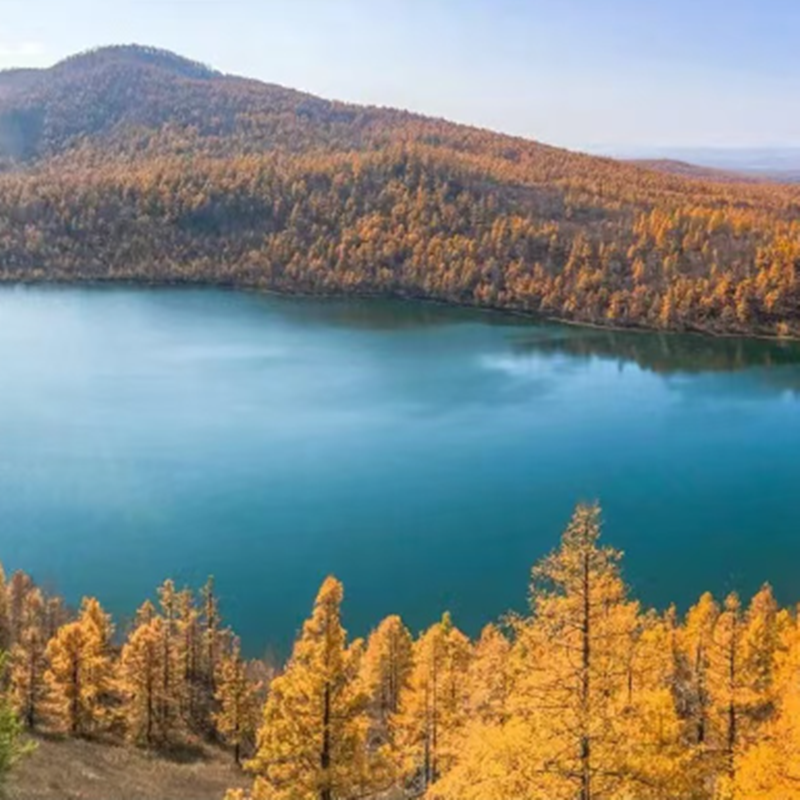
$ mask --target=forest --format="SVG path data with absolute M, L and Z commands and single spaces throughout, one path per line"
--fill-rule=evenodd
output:
M 639 165 L 579 154 L 535 142 L 392 110 L 330 102 L 281 87 L 223 75 L 172 54 L 145 48 L 109 48 L 73 57 L 50 69 L 0 72 L 0 281 L 10 282 L 57 281 L 124 281 L 229 285 L 292 293 L 382 295 L 505 309 L 596 325 L 790 337 L 800 336 L 800 187 L 705 173 L 671 174 Z
M 529 609 L 487 625 L 476 639 L 465 635 L 447 612 L 427 630 L 412 634 L 397 615 L 381 620 L 365 639 L 348 637 L 341 614 L 343 584 L 330 576 L 323 583 L 285 665 L 244 660 L 237 638 L 224 626 L 212 580 L 198 594 L 166 581 L 125 626 L 117 627 L 95 598 L 86 597 L 75 613 L 20 571 L 1 581 L 0 641 L 5 652 L 0 717 L 0 775 L 26 754 L 36 736 L 83 737 L 164 752 L 183 743 L 201 740 L 222 742 L 253 781 L 252 794 L 232 789 L 227 800 L 343 800 L 422 797 L 432 800 L 737 800 L 789 800 L 800 797 L 800 621 L 794 608 L 780 608 L 767 584 L 745 604 L 735 593 L 719 600 L 706 593 L 688 611 L 644 609 L 631 595 L 621 572 L 622 554 L 601 541 L 601 511 L 597 505 L 578 505 L 556 549 L 532 568 Z

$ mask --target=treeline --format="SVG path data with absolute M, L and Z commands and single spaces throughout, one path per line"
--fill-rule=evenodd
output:
M 159 749 L 188 736 L 222 737 L 254 776 L 252 800 L 351 800 L 395 796 L 448 800 L 787 800 L 800 797 L 800 620 L 793 609 L 781 609 L 766 585 L 744 606 L 734 593 L 719 602 L 707 593 L 685 615 L 644 609 L 631 597 L 620 573 L 621 554 L 600 542 L 600 512 L 597 506 L 578 506 L 557 549 L 533 568 L 529 611 L 487 626 L 475 641 L 459 630 L 448 614 L 415 638 L 397 615 L 386 618 L 364 639 L 349 640 L 341 620 L 342 586 L 333 576 L 325 580 L 286 665 L 272 678 L 243 663 L 234 639 L 221 629 L 213 590 L 204 591 L 199 601 L 167 582 L 159 592 L 159 607 L 143 605 L 122 644 L 115 644 L 112 623 L 95 600 L 85 600 L 76 619 L 66 618 L 59 602 L 46 597 L 23 576 L 13 576 L 3 594 L 3 632 L 11 654 L 7 683 L 17 711 L 29 726 L 60 730 L 69 735 L 124 735 L 140 745 Z
M 6 149 L 5 173 L 0 162 L 0 280 L 131 280 L 231 284 L 290 292 L 382 294 L 513 309 L 596 324 L 800 336 L 800 188 L 762 183 L 691 179 L 398 111 L 334 103 L 280 87 L 220 75 L 171 54 L 140 48 L 112 48 L 74 57 L 50 70 L 0 73 L 0 145 Z
M 76 614 L 69 611 L 60 597 L 49 596 L 23 572 L 16 572 L 7 581 L 0 567 L 0 651 L 4 652 L 0 686 L 5 687 L 6 699 L 27 731 L 113 741 L 126 739 L 135 744 L 156 749 L 168 749 L 204 740 L 226 742 L 239 760 L 240 749 L 252 738 L 265 666 L 243 660 L 237 638 L 222 626 L 212 580 L 197 594 L 188 589 L 177 590 L 173 581 L 166 581 L 157 591 L 157 603 L 145 601 L 126 630 L 120 632 L 95 598 L 85 598 Z

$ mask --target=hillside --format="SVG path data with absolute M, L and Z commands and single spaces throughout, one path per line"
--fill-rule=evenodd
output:
M 596 324 L 787 336 L 800 334 L 800 188 L 679 170 L 660 170 L 561 150 L 538 143 L 398 111 L 332 102 L 281 87 L 226 75 L 169 53 L 134 46 L 105 49 L 73 57 L 49 69 L 0 72 L 0 279 L 7 281 L 128 280 L 236 285 L 288 292 L 382 294 L 503 308 Z

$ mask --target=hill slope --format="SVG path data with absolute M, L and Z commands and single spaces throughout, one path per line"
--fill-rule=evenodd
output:
M 247 787 L 251 781 L 233 765 L 230 755 L 209 747 L 185 760 L 169 760 L 137 749 L 79 740 L 55 741 L 39 738 L 34 754 L 25 759 L 12 775 L 7 795 L 10 800 L 107 800 L 112 797 L 116 800 L 219 800 L 230 787 Z
M 222 74 L 174 55 L 146 48 L 121 46 L 74 57 L 48 70 L 0 73 L 0 147 L 6 174 L 0 174 L 0 280 L 132 280 L 216 283 L 305 292 L 383 294 L 507 308 L 592 323 L 780 335 L 800 334 L 800 190 L 796 187 L 661 172 L 403 112 L 331 102 L 288 89 Z

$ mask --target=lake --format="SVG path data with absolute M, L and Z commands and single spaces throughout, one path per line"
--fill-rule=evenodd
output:
M 388 613 L 400 613 L 416 633 L 447 609 L 470 634 L 508 610 L 525 608 L 530 565 L 555 546 L 577 500 L 601 500 L 607 541 L 625 551 L 625 576 L 645 604 L 688 606 L 702 591 L 751 593 L 769 579 L 783 602 L 800 601 L 800 346 L 793 344 L 601 331 L 534 322 L 497 314 L 402 302 L 292 299 L 215 290 L 51 287 L 0 289 L 0 557 L 8 571 L 21 567 L 74 602 L 93 593 L 122 621 L 167 577 L 196 585 L 215 574 L 225 616 L 254 655 L 270 649 L 284 655 L 324 576 L 332 572 L 344 581 L 346 626 L 360 636 Z

